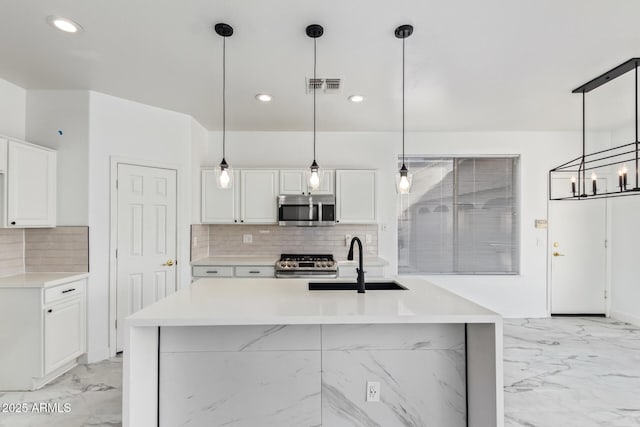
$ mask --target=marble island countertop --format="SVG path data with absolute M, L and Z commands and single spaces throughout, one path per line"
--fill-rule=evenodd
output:
M 0 278 L 0 288 L 43 288 L 50 287 L 69 282 L 83 279 L 88 277 L 90 273 L 75 273 L 71 272 L 63 273 L 26 273 Z
M 295 324 L 364 324 L 387 323 L 501 323 L 501 318 L 498 314 L 422 279 L 412 278 L 392 278 L 409 290 L 372 291 L 362 294 L 352 291 L 308 291 L 309 279 L 241 278 L 223 279 L 200 279 L 189 287 L 181 290 L 130 316 L 127 320 L 129 326 L 268 325 Z M 349 280 L 334 280 L 340 282 Z

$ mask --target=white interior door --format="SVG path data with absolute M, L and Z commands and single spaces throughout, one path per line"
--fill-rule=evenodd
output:
M 123 325 L 123 318 L 162 298 L 176 290 L 176 257 L 177 205 L 176 200 L 177 176 L 175 170 L 123 164 L 118 164 L 117 206 L 117 326 Z M 122 351 L 123 327 L 117 327 L 117 350 Z
M 551 314 L 606 314 L 606 268 L 607 260 L 606 237 L 606 199 L 596 199 L 589 201 L 550 201 L 549 229 L 551 258 Z

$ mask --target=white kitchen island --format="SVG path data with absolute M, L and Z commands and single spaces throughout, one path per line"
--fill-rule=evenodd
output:
M 502 358 L 502 320 L 499 315 L 421 279 L 402 278 L 396 280 L 409 290 L 368 291 L 364 295 L 351 291 L 308 291 L 308 279 L 201 279 L 190 286 L 134 314 L 127 319 L 124 360 L 124 426 L 232 425 L 237 426 L 390 426 L 415 425 L 491 427 L 503 425 Z M 379 402 L 366 400 L 367 382 L 379 382 Z

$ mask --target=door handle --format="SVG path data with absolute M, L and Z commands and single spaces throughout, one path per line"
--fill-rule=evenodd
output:
M 553 254 L 552 254 L 554 257 L 565 256 L 565 255 L 558 252 L 553 252 Z
M 174 261 L 172 260 L 168 260 L 167 262 L 162 265 L 165 266 L 172 266 L 174 265 Z

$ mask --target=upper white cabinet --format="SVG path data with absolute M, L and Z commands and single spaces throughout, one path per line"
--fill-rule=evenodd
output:
M 323 174 L 320 188 L 316 191 L 311 191 L 308 187 L 308 180 L 309 170 L 280 170 L 280 194 L 299 194 L 303 195 L 318 194 L 334 194 L 334 179 L 335 171 L 331 170 L 325 170 Z
M 338 170 L 336 173 L 336 219 L 339 224 L 363 224 L 376 222 L 376 170 Z
M 231 189 L 221 189 L 217 187 L 215 169 L 203 169 L 201 180 L 202 184 L 201 215 L 201 223 L 206 224 L 231 224 L 238 223 L 271 224 L 277 223 L 277 197 L 279 189 L 279 170 L 261 170 L 257 169 L 234 171 L 234 181 Z
M 56 152 L 46 148 L 15 141 L 8 141 L 7 157 L 6 184 L 6 222 L 5 226 L 21 228 L 28 227 L 54 227 L 56 223 Z
M 0 173 L 5 173 L 7 169 L 8 144 L 8 140 L 1 138 L 0 139 Z
M 239 215 L 239 206 L 240 202 L 239 191 L 239 173 L 234 170 L 233 185 L 228 189 L 222 189 L 218 187 L 216 180 L 216 174 L 214 169 L 202 169 L 202 176 L 201 219 L 202 223 L 221 224 L 231 224 L 236 223 L 240 220 Z
M 241 222 L 245 223 L 268 224 L 276 223 L 278 219 L 276 202 L 279 191 L 279 170 L 259 170 L 241 170 Z

